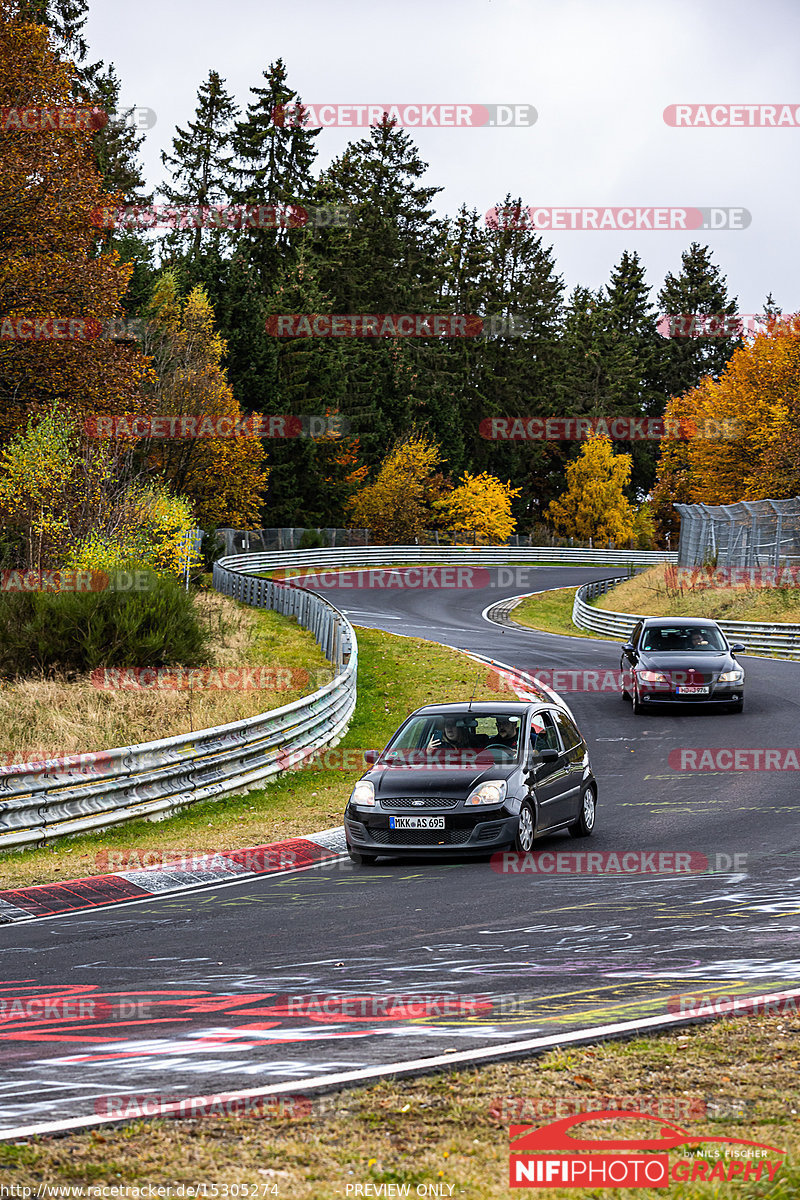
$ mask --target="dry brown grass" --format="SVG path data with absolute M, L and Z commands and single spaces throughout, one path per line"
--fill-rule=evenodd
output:
M 196 595 L 195 604 L 211 635 L 211 669 L 257 666 L 308 672 L 308 683 L 295 676 L 287 689 L 222 689 L 214 687 L 187 690 L 147 688 L 104 690 L 94 685 L 89 675 L 76 680 L 35 678 L 0 685 L 0 727 L 3 731 L 0 766 L 118 747 L 228 723 L 283 705 L 320 686 L 333 676 L 311 633 L 300 628 L 295 621 L 275 613 L 253 609 L 212 591 Z
M 621 583 L 594 602 L 598 608 L 657 616 L 698 616 L 719 620 L 800 623 L 800 588 L 742 587 L 668 587 L 667 564 L 660 564 Z
M 653 1200 L 668 1195 L 673 1200 L 750 1200 L 767 1195 L 785 1200 L 798 1195 L 800 1131 L 797 1120 L 798 1017 L 765 1016 L 739 1018 L 635 1041 L 556 1050 L 529 1060 L 402 1081 L 388 1081 L 330 1097 L 321 1112 L 299 1119 L 215 1118 L 147 1121 L 0 1146 L 0 1166 L 5 1184 L 140 1185 L 209 1185 L 205 1195 L 236 1195 L 233 1186 L 249 1184 L 251 1196 L 297 1200 L 332 1200 L 356 1195 L 353 1185 L 361 1185 L 360 1195 L 398 1195 L 381 1184 L 407 1185 L 412 1198 L 435 1184 L 446 1185 L 440 1195 L 476 1200 L 500 1200 L 508 1195 L 509 1104 L 497 1104 L 503 1097 L 527 1101 L 529 1115 L 520 1115 L 520 1124 L 544 1125 L 554 1118 L 531 1111 L 531 1098 L 559 1098 L 589 1111 L 611 1098 L 639 1097 L 691 1133 L 751 1139 L 789 1151 L 772 1188 L 764 1183 L 671 1183 L 668 1189 L 536 1189 L 527 1194 L 561 1200 L 608 1197 Z M 653 1128 L 627 1121 L 583 1126 L 581 1133 L 590 1137 L 653 1135 Z M 706 1108 L 706 1116 L 681 1119 L 689 1099 Z M 669 1154 L 671 1164 L 697 1152 L 683 1146 Z

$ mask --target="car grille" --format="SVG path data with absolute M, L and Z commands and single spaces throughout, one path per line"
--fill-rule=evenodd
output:
M 413 796 L 415 797 L 385 798 L 380 798 L 381 807 L 385 809 L 393 809 L 440 808 L 445 809 L 454 807 L 460 802 L 457 798 L 427 797 Z
M 431 846 L 461 844 L 469 841 L 472 831 L 471 827 L 466 829 L 438 830 L 413 830 L 373 829 L 369 831 L 373 841 L 381 844 Z
M 669 677 L 673 685 L 681 686 L 685 685 L 690 686 L 707 686 L 714 682 L 714 676 L 711 674 L 705 674 L 691 669 L 683 671 L 677 671 L 670 673 Z

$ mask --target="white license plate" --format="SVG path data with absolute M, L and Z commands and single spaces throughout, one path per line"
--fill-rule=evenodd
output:
M 709 694 L 709 686 L 680 686 L 676 688 L 676 693 L 681 694 Z
M 390 817 L 389 822 L 391 829 L 419 829 L 423 830 L 432 829 L 445 829 L 445 817 L 410 816 L 408 817 Z

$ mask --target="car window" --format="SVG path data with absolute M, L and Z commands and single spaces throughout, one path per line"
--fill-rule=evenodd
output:
M 547 749 L 561 750 L 557 732 L 551 713 L 546 712 L 536 713 L 532 720 L 531 731 L 531 747 L 534 753 Z
M 676 624 L 651 626 L 644 630 L 640 650 L 658 653 L 667 653 L 671 652 L 686 653 L 702 652 L 717 653 L 726 649 L 724 641 L 719 631 L 714 626 L 690 626 Z
M 576 726 L 566 713 L 562 712 L 558 712 L 555 716 L 555 720 L 561 734 L 563 743 L 565 750 L 571 749 L 580 743 L 582 740 L 581 736 Z
M 635 625 L 630 638 L 631 644 L 636 647 L 642 630 L 643 622 L 640 621 Z

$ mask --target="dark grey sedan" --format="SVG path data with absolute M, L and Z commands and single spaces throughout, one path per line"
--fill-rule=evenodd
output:
M 745 671 L 735 656 L 746 648 L 738 643 L 731 644 L 717 623 L 706 618 L 672 618 L 650 617 L 637 622 L 630 641 L 623 646 L 621 657 L 622 689 L 624 697 L 630 695 L 635 715 L 661 704 L 679 705 L 684 704 L 724 705 L 736 712 L 743 710 Z
M 592 834 L 598 793 L 585 742 L 571 716 L 555 703 L 519 702 L 427 705 L 410 715 L 380 754 L 375 753 L 372 768 L 356 783 L 345 810 L 344 823 L 348 851 L 353 862 L 372 863 L 380 855 L 433 853 L 484 854 L 511 848 L 527 853 L 538 835 L 564 830 L 579 838 Z

